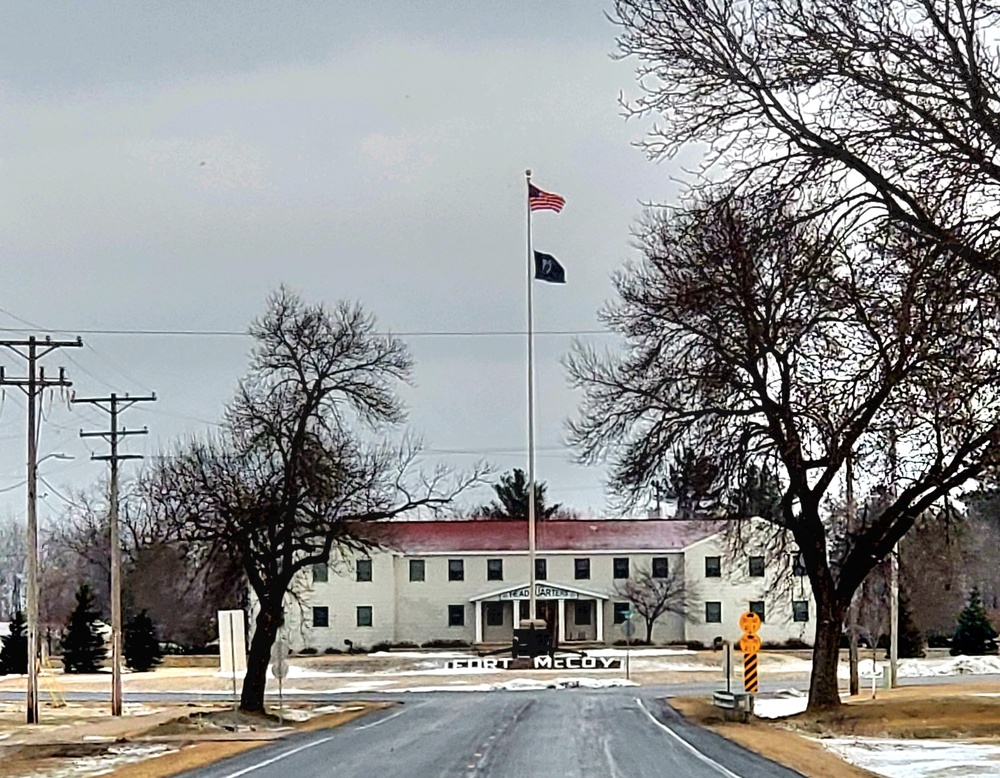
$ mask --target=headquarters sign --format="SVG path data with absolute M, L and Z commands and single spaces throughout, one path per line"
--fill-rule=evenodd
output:
M 538 670 L 619 670 L 622 666 L 621 658 L 580 656 L 575 655 L 565 656 L 555 656 L 541 655 L 533 658 L 531 669 Z M 450 670 L 505 670 L 510 669 L 513 659 L 505 657 L 469 657 L 447 661 L 445 667 Z

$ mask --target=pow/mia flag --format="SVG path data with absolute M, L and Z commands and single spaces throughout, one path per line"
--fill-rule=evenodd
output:
M 535 279 L 551 283 L 565 284 L 565 276 L 565 270 L 553 256 L 542 252 L 534 251 L 535 267 Z

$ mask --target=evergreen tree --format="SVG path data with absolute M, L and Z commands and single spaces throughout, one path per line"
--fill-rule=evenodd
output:
M 17 611 L 10 625 L 10 635 L 0 638 L 2 645 L 0 652 L 0 674 L 26 674 L 28 666 L 28 652 L 26 622 L 24 615 L 21 611 Z
M 155 625 L 144 609 L 140 613 L 129 618 L 124 627 L 124 654 L 127 667 L 138 672 L 146 672 L 162 662 L 162 653 L 156 632 Z
M 523 470 L 515 467 L 513 470 L 500 476 L 498 483 L 492 486 L 499 499 L 488 505 L 482 506 L 479 510 L 484 518 L 527 520 L 529 508 L 529 492 L 527 476 Z M 534 485 L 536 519 L 547 519 L 555 517 L 562 506 L 559 504 L 548 505 L 546 501 L 546 483 L 536 481 Z
M 63 656 L 64 672 L 74 674 L 91 673 L 99 671 L 106 656 L 104 641 L 97 628 L 98 614 L 93 609 L 93 594 L 88 584 L 81 584 L 76 594 L 77 605 L 70 617 L 63 640 Z
M 974 587 L 970 594 L 968 603 L 964 610 L 960 613 L 956 629 L 952 638 L 952 647 L 950 653 L 954 655 L 980 655 L 995 652 L 996 648 L 994 640 L 999 635 L 988 620 L 978 589 Z
M 923 634 L 917 625 L 915 620 L 908 593 L 901 586 L 899 596 L 899 612 L 898 616 L 899 634 L 898 657 L 903 658 L 917 658 L 925 656 L 925 642 Z

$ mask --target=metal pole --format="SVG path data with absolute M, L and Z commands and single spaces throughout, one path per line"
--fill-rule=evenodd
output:
M 849 608 L 849 694 L 854 695 L 859 694 L 859 683 L 858 664 L 859 660 L 858 647 L 858 618 L 857 591 L 851 601 Z M 848 532 L 853 532 L 855 528 L 856 513 L 854 499 L 854 486 L 853 451 L 849 451 L 846 460 L 846 489 Z
M 533 267 L 530 196 L 527 207 L 527 350 L 528 436 L 528 546 L 529 568 L 529 619 L 533 621 L 536 617 L 536 532 L 534 462 L 534 381 L 533 358 Z M 527 185 L 530 187 L 531 169 L 525 171 Z
M 897 681 L 899 632 L 899 579 L 898 556 L 898 543 L 895 543 L 890 556 L 890 669 L 889 688 L 897 688 Z M 890 429 L 890 488 L 894 499 L 896 495 L 897 461 L 897 439 L 896 430 L 893 425 Z
M 726 673 L 727 693 L 731 693 L 732 660 L 732 648 L 730 643 L 726 640 L 725 645 L 726 653 L 725 657 L 726 661 Z
M 28 559 L 27 610 L 28 650 L 28 679 L 26 709 L 26 720 L 28 724 L 37 723 L 39 714 L 38 687 L 39 619 L 38 552 L 36 500 L 37 490 L 37 436 L 35 414 L 36 385 L 35 370 L 37 351 L 36 337 L 30 336 L 28 347 L 27 419 L 27 509 Z
M 111 584 L 112 650 L 112 716 L 122 716 L 122 686 L 121 671 L 122 637 L 121 580 L 121 553 L 119 529 L 118 443 L 117 424 L 118 402 L 116 393 L 111 393 L 110 412 L 111 429 L 110 442 L 111 449 L 110 468 L 110 540 Z

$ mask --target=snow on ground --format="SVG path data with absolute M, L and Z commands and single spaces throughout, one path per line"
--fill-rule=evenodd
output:
M 807 705 L 808 697 L 805 693 L 795 689 L 777 691 L 773 697 L 754 697 L 754 715 L 760 718 L 775 719 L 795 715 L 804 711 Z
M 900 740 L 868 738 L 820 739 L 822 745 L 845 761 L 888 778 L 991 778 L 1000 776 L 1000 745 L 941 740 Z
M 107 774 L 121 766 L 142 761 L 176 751 L 176 747 L 159 744 L 123 744 L 110 747 L 105 755 L 89 757 L 78 757 L 64 762 L 58 769 L 46 773 L 46 778 L 80 778 Z
M 548 679 L 539 679 L 514 677 L 506 681 L 490 683 L 473 684 L 457 681 L 450 684 L 437 686 L 419 686 L 415 687 L 397 686 L 391 681 L 364 681 L 321 690 L 313 689 L 287 688 L 282 691 L 286 695 L 312 695 L 320 691 L 327 694 L 351 694 L 381 692 L 390 693 L 465 692 L 520 691 L 554 689 L 584 688 L 593 689 L 630 686 L 639 686 L 635 682 L 619 678 L 605 679 L 586 677 L 567 677 Z
M 904 659 L 899 661 L 898 672 L 899 677 L 925 677 L 932 676 L 965 675 L 1000 674 L 1000 657 L 994 656 L 958 656 L 953 658 L 936 660 L 920 659 Z

